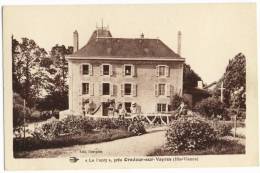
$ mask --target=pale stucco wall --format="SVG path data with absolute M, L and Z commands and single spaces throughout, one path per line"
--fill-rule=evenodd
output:
M 108 99 L 115 99 L 116 102 L 135 102 L 141 107 L 141 111 L 145 113 L 149 113 L 156 112 L 156 103 L 170 103 L 170 96 L 155 96 L 155 83 L 168 83 L 171 87 L 171 97 L 175 94 L 182 95 L 183 77 L 183 62 L 175 62 L 167 61 L 169 62 L 141 61 L 116 61 L 108 60 L 110 61 L 90 60 L 69 60 L 69 109 L 76 112 L 82 112 L 81 102 L 83 97 L 88 98 L 97 104 Z M 121 84 L 125 82 L 134 82 L 137 86 L 137 96 L 121 96 Z M 114 96 L 101 96 L 99 92 L 99 85 L 103 82 L 112 82 L 114 89 Z M 93 83 L 94 87 L 94 95 L 82 96 L 80 88 L 83 81 Z M 136 77 L 126 77 L 122 75 L 123 69 L 123 64 L 133 64 L 136 69 Z M 100 65 L 103 63 L 107 63 L 112 65 L 113 75 L 109 77 L 105 77 L 100 75 Z M 156 77 L 156 65 L 169 65 L 169 77 Z M 92 76 L 83 76 L 80 72 L 80 65 L 84 63 L 88 63 L 92 64 L 93 72 Z

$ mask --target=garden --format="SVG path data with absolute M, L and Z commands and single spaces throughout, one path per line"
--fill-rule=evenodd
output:
M 54 120 L 47 122 L 36 128 L 30 132 L 30 136 L 25 138 L 20 135 L 22 137 L 17 137 L 13 139 L 14 156 L 16 157 L 23 156 L 23 152 L 35 150 L 39 149 L 56 148 L 65 147 L 75 145 L 80 145 L 87 144 L 104 142 L 139 135 L 146 133 L 143 123 L 139 119 L 131 120 L 122 118 L 118 119 L 112 119 L 102 118 L 95 120 L 92 118 L 80 116 L 72 116 L 72 115 L 60 120 Z
M 174 117 L 169 125 L 168 125 L 165 137 L 166 137 L 166 144 L 161 147 L 156 149 L 148 154 L 150 156 L 185 155 L 198 155 L 231 154 L 245 154 L 245 112 L 238 109 L 235 112 L 233 109 L 227 108 L 218 98 L 210 97 L 205 99 L 200 102 L 192 109 L 185 107 L 179 115 Z

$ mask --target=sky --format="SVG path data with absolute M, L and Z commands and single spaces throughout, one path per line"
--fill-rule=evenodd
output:
M 17 40 L 23 37 L 34 39 L 39 46 L 44 48 L 48 51 L 56 44 L 71 46 L 73 45 L 73 31 L 77 30 L 79 34 L 79 48 L 83 47 L 87 42 L 97 25 L 101 26 L 102 18 L 104 26 L 108 25 L 113 37 L 138 38 L 142 32 L 146 38 L 159 38 L 174 51 L 177 52 L 177 32 L 182 31 L 181 55 L 192 68 L 202 79 L 205 83 L 209 84 L 221 78 L 230 59 L 241 51 L 247 58 L 256 58 L 256 9 L 255 4 L 251 3 L 229 4 L 225 4 L 182 4 L 160 5 L 107 5 L 99 6 L 95 5 L 83 6 L 34 6 L 4 7 L 3 21 L 5 38 L 11 38 L 12 33 Z

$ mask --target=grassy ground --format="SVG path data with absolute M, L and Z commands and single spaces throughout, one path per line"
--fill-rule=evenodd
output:
M 87 133 L 83 135 L 66 136 L 60 137 L 59 137 L 51 141 L 42 141 L 36 140 L 32 138 L 29 138 L 25 141 L 14 141 L 14 157 L 16 158 L 25 157 L 30 151 L 40 149 L 55 148 L 68 147 L 66 146 L 79 145 L 88 144 L 104 142 L 128 137 L 133 136 L 133 134 L 125 130 L 119 129 L 111 129 L 103 131 Z
M 241 139 L 237 140 L 231 139 L 230 138 L 228 139 L 224 138 L 226 139 L 220 139 L 216 141 L 213 145 L 209 146 L 205 149 L 196 151 L 180 152 L 175 153 L 166 149 L 165 147 L 159 148 L 148 154 L 148 156 L 162 156 L 181 155 L 208 155 L 227 154 L 245 154 L 245 146 L 246 145 L 242 144 Z

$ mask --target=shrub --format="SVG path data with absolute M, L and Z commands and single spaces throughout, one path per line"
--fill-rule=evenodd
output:
M 224 118 L 226 114 L 225 111 L 225 105 L 218 99 L 213 97 L 209 97 L 209 98 L 204 99 L 200 102 L 196 104 L 195 108 L 198 112 L 204 116 L 208 117 L 212 117 L 212 118 L 217 117 L 217 115 L 221 115 L 222 117 L 220 118 Z M 211 116 L 215 116 L 213 117 Z
M 15 93 L 13 95 L 13 126 L 14 128 L 18 128 L 18 127 L 23 125 L 24 121 L 24 117 L 26 121 L 27 121 L 31 113 L 30 109 L 28 107 L 24 107 L 23 102 L 23 100 L 19 94 Z
M 213 122 L 213 127 L 215 130 L 217 137 L 220 137 L 227 136 L 231 135 L 232 131 L 231 133 L 232 128 L 232 124 L 219 121 L 218 121 L 214 123 Z
M 90 119 L 85 117 L 73 116 L 68 116 L 68 117 L 60 121 L 57 120 L 55 121 L 48 122 L 39 127 L 34 130 L 33 135 L 34 136 L 37 138 L 44 140 L 51 140 L 57 137 L 58 136 L 66 134 L 80 134 L 84 132 L 85 133 L 92 131 L 95 127 L 93 122 L 94 121 Z
M 135 120 L 131 121 L 128 127 L 128 131 L 134 133 L 134 135 L 140 135 L 146 133 L 146 132 L 143 122 L 139 119 L 133 119 Z
M 183 100 L 183 98 L 178 95 L 174 95 L 171 101 L 171 107 L 170 105 L 171 110 L 176 110 L 180 105 Z
M 208 122 L 204 119 L 198 116 L 183 116 L 176 120 L 171 123 L 169 128 L 166 133 L 167 142 L 166 144 L 168 149 L 172 151 L 172 152 L 187 151 L 194 151 L 199 149 L 203 149 L 207 147 L 209 145 L 215 140 L 215 136 L 216 134 L 214 130 L 211 126 L 209 122 Z

